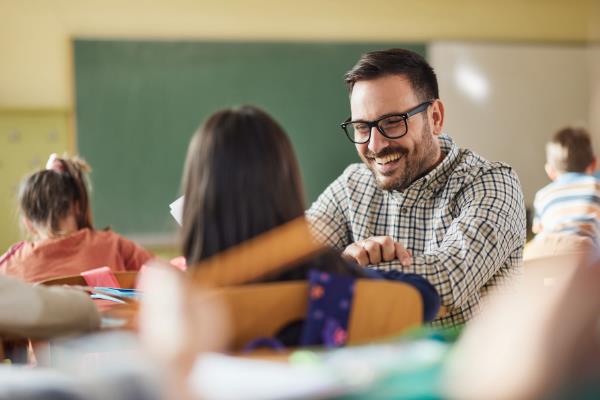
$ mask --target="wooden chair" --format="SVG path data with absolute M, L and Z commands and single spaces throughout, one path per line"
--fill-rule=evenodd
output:
M 408 284 L 400 282 L 360 279 L 355 288 L 355 299 L 351 310 L 348 344 L 358 344 L 400 334 L 408 329 L 421 325 L 423 321 L 424 306 L 419 291 L 414 287 Z
M 47 279 L 39 283 L 48 286 L 60 285 L 87 286 L 85 279 L 80 275 L 68 275 L 54 278 Z M 123 272 L 114 272 L 114 274 L 121 287 L 121 288 L 128 289 L 135 288 L 138 271 L 125 271 Z
M 282 328 L 292 322 L 304 319 L 308 308 L 309 295 L 308 283 L 304 281 L 256 284 L 227 287 L 215 289 L 212 295 L 217 295 L 228 311 L 231 330 L 231 338 L 228 348 L 233 351 L 238 351 L 251 341 L 258 338 L 272 337 Z M 359 344 L 400 334 L 410 328 L 423 324 L 423 306 L 420 294 L 414 287 L 400 282 L 360 279 L 356 283 L 348 328 L 348 344 Z

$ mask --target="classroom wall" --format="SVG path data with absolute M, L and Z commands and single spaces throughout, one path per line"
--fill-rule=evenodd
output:
M 19 220 L 17 197 L 20 181 L 23 176 L 45 165 L 49 154 L 54 153 L 61 154 L 70 147 L 68 134 L 70 117 L 70 112 L 63 109 L 0 109 L 0 235 L 0 254 L 11 244 L 15 242 L 22 234 L 22 229 Z
M 588 63 L 589 52 L 586 46 L 538 44 L 493 44 L 465 42 L 436 42 L 429 47 L 430 60 L 437 73 L 440 87 L 440 96 L 446 105 L 445 132 L 452 136 L 461 146 L 470 148 L 490 160 L 506 162 L 515 169 L 522 183 L 526 204 L 531 206 L 536 191 L 550 182 L 544 171 L 546 141 L 558 130 L 566 125 L 589 126 L 590 82 Z
M 42 114 L 30 116 L 32 121 L 44 121 L 44 111 L 61 110 L 64 126 L 64 136 L 60 146 L 46 149 L 25 147 L 14 154 L 25 160 L 32 160 L 39 153 L 76 150 L 76 136 L 73 130 L 73 80 L 71 42 L 73 38 L 119 38 L 214 40 L 339 41 L 359 42 L 368 41 L 412 42 L 423 41 L 457 41 L 479 43 L 541 43 L 589 46 L 587 63 L 590 86 L 587 118 L 595 136 L 600 135 L 600 50 L 589 43 L 600 43 L 600 6 L 598 0 L 508 0 L 501 2 L 482 0 L 431 0 L 424 2 L 401 0 L 374 0 L 367 3 L 357 0 L 302 1 L 272 0 L 159 0 L 150 2 L 142 0 L 119 1 L 115 0 L 0 0 L 0 110 L 17 110 Z M 18 236 L 13 213 L 9 221 L 0 213 L 0 248 L 4 248 Z M 5 163 L 2 178 L 2 185 L 14 188 L 14 184 L 24 172 L 23 167 Z M 0 138 L 9 138 L 16 126 L 15 119 L 0 115 L 7 127 L 0 134 Z M 7 160 L 11 147 L 3 145 L 0 149 L 0 160 Z M 477 142 L 466 136 L 462 142 L 466 146 Z M 35 138 L 34 130 L 20 129 Z M 490 153 L 491 158 L 502 158 L 500 154 Z M 27 165 L 29 169 L 40 166 Z M 596 136 L 597 148 L 600 141 Z
M 431 0 L 427 1 L 389 0 L 374 0 L 367 3 L 359 0 L 298 1 L 262 0 L 164 0 L 156 1 L 130 0 L 126 1 L 110 0 L 0 0 L 0 52 L 2 59 L 0 66 L 0 107 L 70 107 L 72 100 L 69 42 L 71 37 L 152 38 L 195 38 L 229 40 L 390 41 L 470 40 L 487 41 L 586 42 L 591 36 L 590 17 L 596 0 L 508 0 L 500 2 L 488 0 Z

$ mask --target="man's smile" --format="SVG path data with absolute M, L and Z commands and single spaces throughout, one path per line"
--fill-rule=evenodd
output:
M 396 151 L 385 155 L 373 157 L 367 157 L 372 170 L 380 175 L 385 176 L 393 174 L 397 169 L 400 165 L 400 162 L 404 159 L 405 155 L 401 152 Z
M 400 153 L 392 153 L 394 154 L 389 154 L 385 156 L 381 157 L 375 157 L 374 159 L 377 164 L 382 165 L 389 163 L 398 159 L 402 156 L 401 155 Z

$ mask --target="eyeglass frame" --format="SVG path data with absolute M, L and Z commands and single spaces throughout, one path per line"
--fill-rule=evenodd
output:
M 350 117 L 344 122 L 340 124 L 341 129 L 343 130 L 350 141 L 356 144 L 364 144 L 370 142 L 372 128 L 376 127 L 379 133 L 387 139 L 397 139 L 405 136 L 408 132 L 408 119 L 411 117 L 424 111 L 435 102 L 435 99 L 423 102 L 404 113 L 393 113 L 384 115 L 373 121 L 357 120 L 350 120 Z M 388 136 L 380 125 L 378 124 L 383 120 L 394 116 L 403 118 L 406 129 L 404 133 L 398 136 Z M 355 141 L 351 136 L 346 127 L 353 123 L 365 123 L 369 128 L 369 135 L 365 141 Z

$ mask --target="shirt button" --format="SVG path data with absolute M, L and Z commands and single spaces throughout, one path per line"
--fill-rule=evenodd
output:
M 401 210 L 402 214 L 406 214 L 408 211 L 409 210 L 405 207 L 404 206 Z

